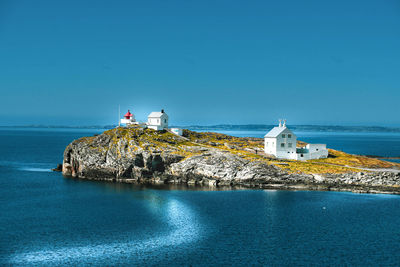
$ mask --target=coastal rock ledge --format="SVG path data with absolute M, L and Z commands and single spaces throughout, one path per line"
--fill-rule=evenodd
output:
M 377 159 L 371 159 L 375 167 L 381 167 L 376 171 L 362 169 L 372 165 L 358 166 L 355 160 L 359 157 L 332 150 L 328 159 L 309 162 L 301 162 L 278 160 L 262 153 L 263 140 L 256 138 L 241 138 L 215 133 L 200 133 L 184 130 L 182 137 L 167 131 L 155 131 L 151 129 L 117 127 L 95 136 L 89 137 L 84 137 L 74 141 L 65 148 L 62 169 L 63 176 L 86 179 L 133 183 L 160 184 L 179 184 L 217 186 L 248 187 L 275 189 L 292 189 L 333 190 L 378 193 L 400 193 L 400 183 L 399 164 L 383 162 Z M 353 165 L 345 165 L 336 164 L 335 160 L 343 158 L 350 159 Z M 357 162 L 367 163 L 366 158 Z M 388 171 L 382 171 L 382 167 L 386 167 Z

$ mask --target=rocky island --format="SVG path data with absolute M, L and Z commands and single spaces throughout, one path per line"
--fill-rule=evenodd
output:
M 340 151 L 330 149 L 328 158 L 305 161 L 285 160 L 279 160 L 263 153 L 263 138 L 240 138 L 212 132 L 202 133 L 184 130 L 182 137 L 166 130 L 160 131 L 138 127 L 118 127 L 95 136 L 89 137 L 84 137 L 74 141 L 66 147 L 62 167 L 63 176 L 85 179 L 111 181 L 129 183 L 172 184 L 263 188 L 267 189 L 328 190 L 374 193 L 387 193 L 400 194 L 400 164 L 380 160 L 380 159 L 348 154 Z M 298 146 L 304 146 L 303 142 L 298 141 Z

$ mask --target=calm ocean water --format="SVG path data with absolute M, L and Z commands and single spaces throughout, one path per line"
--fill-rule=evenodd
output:
M 0 134 L 0 265 L 154 265 L 186 266 L 191 265 L 328 265 L 332 266 L 353 265 L 357 266 L 400 265 L 400 196 L 356 194 L 333 192 L 281 191 L 257 190 L 203 191 L 199 188 L 150 188 L 121 184 L 85 181 L 64 178 L 58 173 L 48 171 L 62 160 L 62 154 L 66 145 L 76 138 L 101 132 L 103 130 L 29 129 L 1 129 Z M 310 142 L 327 143 L 329 147 L 352 153 L 391 156 L 400 156 L 400 134 L 372 133 L 307 133 L 298 133 L 299 139 Z M 241 131 L 225 133 L 241 136 L 261 137 L 266 133 Z

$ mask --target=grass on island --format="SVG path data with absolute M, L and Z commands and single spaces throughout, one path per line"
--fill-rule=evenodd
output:
M 306 161 L 284 160 L 278 160 L 263 154 L 263 150 L 264 140 L 261 138 L 243 138 L 235 137 L 218 133 L 203 132 L 203 133 L 187 131 L 186 134 L 191 140 L 223 149 L 229 151 L 246 159 L 254 161 L 256 160 L 265 162 L 269 164 L 273 164 L 278 167 L 286 170 L 291 173 L 321 174 L 334 173 L 341 173 L 365 171 L 365 170 L 359 168 L 400 168 L 400 164 L 380 160 L 375 158 L 371 158 L 363 156 L 353 155 L 343 152 L 331 149 L 329 149 L 329 157 L 325 159 L 312 160 Z M 297 143 L 297 147 L 302 147 L 308 144 L 299 140 Z
M 296 161 L 292 160 L 294 161 L 287 161 L 286 164 L 279 165 L 279 164 L 275 165 L 277 166 L 288 171 L 289 173 L 293 173 L 316 174 L 333 174 L 353 172 L 357 172 L 362 171 L 362 170 L 355 168 L 353 168 L 342 166 L 327 164 L 317 164 L 313 162 L 307 161 Z
M 282 168 L 287 170 L 292 173 L 320 174 L 336 173 L 357 172 L 363 171 L 364 173 L 369 171 L 364 169 L 400 168 L 400 164 L 391 162 L 383 161 L 375 158 L 371 158 L 364 156 L 354 155 L 350 154 L 340 151 L 329 149 L 329 154 L 328 158 L 304 161 L 286 160 L 284 165 L 276 165 Z
M 354 155 L 350 154 L 340 151 L 329 149 L 329 156 L 327 159 L 311 160 L 311 162 L 319 162 L 328 163 L 347 166 L 353 167 L 372 168 L 387 168 L 400 167 L 400 164 L 368 157 L 364 156 Z
M 201 147 L 208 148 L 215 148 L 229 152 L 250 161 L 258 161 L 267 164 L 272 164 L 291 173 L 319 174 L 336 173 L 341 173 L 366 171 L 358 168 L 391 168 L 395 167 L 400 168 L 400 164 L 384 161 L 374 158 L 348 154 L 337 150 L 329 149 L 329 157 L 325 159 L 312 160 L 306 161 L 284 160 L 279 160 L 263 153 L 264 140 L 262 138 L 236 137 L 214 132 L 195 132 L 187 130 L 183 130 L 183 137 L 179 136 L 167 131 L 157 131 L 150 129 L 143 129 L 139 127 L 131 127 L 129 128 L 119 127 L 103 133 L 110 136 L 113 145 L 117 145 L 121 137 L 125 141 L 127 145 L 131 150 L 141 146 L 144 149 L 157 150 L 161 152 L 165 151 L 188 158 L 202 153 Z M 91 148 L 96 148 L 92 145 L 96 137 L 83 137 L 78 141 L 88 143 Z M 298 141 L 297 147 L 306 146 L 305 142 Z

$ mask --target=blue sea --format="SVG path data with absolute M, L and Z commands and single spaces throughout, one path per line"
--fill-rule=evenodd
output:
M 0 132 L 0 265 L 23 266 L 87 265 L 102 266 L 215 266 L 308 266 L 313 265 L 336 266 L 400 266 L 400 196 L 359 194 L 336 192 L 254 190 L 208 190 L 196 187 L 148 187 L 124 184 L 88 181 L 65 178 L 59 173 L 49 171 L 61 162 L 64 149 L 73 139 L 102 132 L 104 130 L 60 129 L 22 129 L 2 128 Z M 297 132 L 299 139 L 308 142 L 327 143 L 329 147 L 356 154 L 366 154 L 386 156 L 400 156 L 400 133 L 341 133 Z M 240 136 L 262 137 L 266 132 L 246 131 L 224 133 Z

